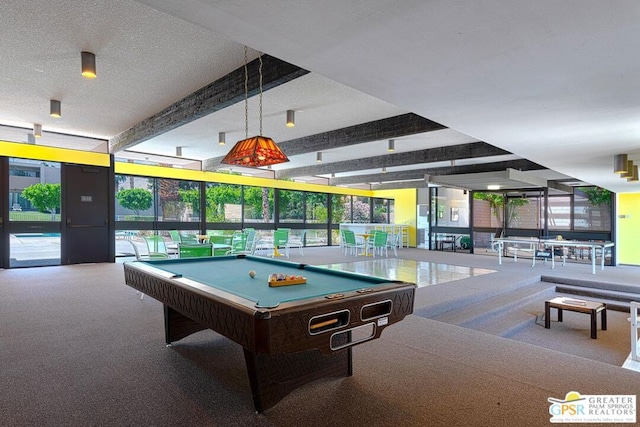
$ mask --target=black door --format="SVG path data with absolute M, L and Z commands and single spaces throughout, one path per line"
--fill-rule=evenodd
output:
M 8 267 L 8 263 L 7 254 L 9 253 L 8 240 L 5 236 L 5 230 L 4 223 L 9 220 L 8 215 L 8 208 L 7 204 L 9 187 L 7 172 L 8 157 L 0 157 L 0 182 L 3 184 L 0 184 L 0 268 Z
M 112 174 L 110 168 L 105 167 L 74 165 L 64 164 L 63 169 L 62 211 L 63 217 L 61 252 L 62 264 L 69 264 L 103 262 L 114 262 L 114 244 L 111 231 L 112 225 L 111 203 L 112 197 Z

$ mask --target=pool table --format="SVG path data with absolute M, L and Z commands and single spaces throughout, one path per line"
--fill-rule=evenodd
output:
M 259 413 L 271 407 L 292 391 L 306 383 L 325 377 L 352 376 L 352 347 L 380 337 L 382 330 L 413 312 L 415 284 L 260 257 L 236 255 L 232 256 L 126 262 L 123 266 L 126 284 L 164 303 L 165 338 L 168 345 L 201 330 L 210 329 L 242 345 L 255 409 Z M 268 277 L 272 273 L 304 276 L 308 281 L 303 284 L 273 287 L 268 286 Z M 257 272 L 253 279 L 249 274 L 250 270 Z

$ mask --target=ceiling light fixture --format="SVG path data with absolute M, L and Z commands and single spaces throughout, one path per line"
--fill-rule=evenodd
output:
M 633 176 L 633 167 L 634 169 L 633 161 L 629 160 L 627 160 L 627 167 L 626 172 L 622 173 L 621 176 L 623 178 L 629 178 Z
M 289 127 L 295 127 L 295 111 L 293 110 L 287 110 L 286 115 L 286 126 Z
M 619 154 L 614 156 L 614 173 L 619 174 L 626 173 L 627 171 L 627 164 L 628 158 L 627 154 Z
M 638 165 L 634 165 L 633 167 L 632 176 L 627 178 L 627 181 L 630 182 L 635 182 L 639 181 L 638 169 Z
M 247 58 L 247 47 L 245 46 L 244 66 L 245 78 L 245 139 L 237 142 L 230 152 L 223 158 L 222 163 L 226 164 L 253 167 L 257 167 L 288 162 L 288 158 L 271 138 L 262 136 L 262 55 L 259 56 L 259 117 L 260 131 L 258 136 L 248 138 L 248 81 Z
M 219 132 L 218 143 L 221 147 L 222 146 L 226 145 L 226 136 L 225 132 Z
M 51 101 L 50 99 L 50 116 L 56 118 L 60 118 L 61 116 L 61 101 L 52 99 Z
M 95 56 L 92 52 L 83 51 L 81 54 L 81 64 L 82 76 L 89 79 L 93 79 L 97 76 L 96 71 L 96 67 Z
M 184 147 L 178 146 L 176 148 L 176 156 L 178 157 L 182 157 L 182 148 Z
M 388 140 L 388 150 L 389 152 L 393 152 L 395 149 L 395 141 L 393 139 L 389 139 L 391 140 Z
M 42 125 L 40 124 L 34 124 L 33 127 L 33 136 L 37 138 L 41 137 L 42 135 Z
M 316 161 L 317 163 L 321 163 L 323 160 L 322 156 L 322 152 L 317 152 Z
M 487 189 L 490 190 L 498 190 L 500 189 L 500 185 L 490 184 L 492 185 L 487 185 Z

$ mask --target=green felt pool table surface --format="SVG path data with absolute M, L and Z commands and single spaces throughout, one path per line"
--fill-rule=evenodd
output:
M 167 273 L 219 289 L 232 294 L 255 302 L 256 308 L 273 308 L 282 303 L 332 294 L 354 291 L 365 288 L 375 288 L 378 284 L 389 283 L 388 279 L 361 275 L 353 273 L 332 270 L 280 260 L 249 256 L 244 257 L 232 256 L 222 257 L 192 258 L 151 261 L 145 263 Z M 305 284 L 270 287 L 267 282 L 271 273 L 281 273 L 287 275 L 300 275 L 308 279 Z M 253 279 L 249 274 L 250 270 L 257 272 Z

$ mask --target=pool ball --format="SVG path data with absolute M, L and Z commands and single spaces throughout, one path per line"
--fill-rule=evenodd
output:
M 249 272 L 249 276 L 252 278 L 254 278 L 256 276 L 256 272 L 254 270 L 250 270 Z

